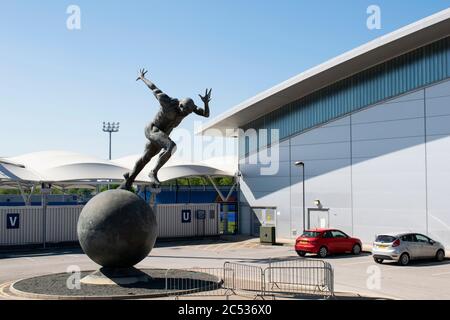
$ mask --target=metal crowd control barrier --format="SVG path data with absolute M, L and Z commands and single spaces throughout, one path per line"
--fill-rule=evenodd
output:
M 233 281 L 231 284 L 234 291 L 235 292 L 243 293 L 242 292 L 250 293 L 255 297 L 264 297 L 265 293 L 264 283 L 264 271 L 261 267 L 245 264 L 234 263 L 228 262 L 224 262 L 224 269 L 229 269 L 233 271 Z
M 230 295 L 240 295 L 245 296 L 249 294 L 254 298 L 271 296 L 274 300 L 277 295 L 310 295 L 328 297 L 334 297 L 334 276 L 332 267 L 327 261 L 309 259 L 296 258 L 278 261 L 271 259 L 268 266 L 264 269 L 259 266 L 229 262 L 225 262 L 222 268 L 196 268 L 184 270 L 178 269 L 170 269 L 165 272 L 165 288 L 168 295 L 175 296 L 177 300 L 180 296 L 194 297 L 217 296 L 225 296 L 227 300 Z
M 193 297 L 198 296 L 225 296 L 228 300 L 228 296 L 234 294 L 234 291 L 232 286 L 234 275 L 231 269 L 225 267 L 223 268 L 207 268 L 177 269 L 168 269 L 165 274 L 165 290 L 168 296 L 173 296 L 177 299 L 181 296 Z
M 265 280 L 266 292 L 276 293 L 307 294 L 320 295 L 330 297 L 334 296 L 334 276 L 332 266 L 327 262 L 320 260 L 305 259 L 299 258 L 278 261 L 270 260 L 269 265 L 265 270 Z

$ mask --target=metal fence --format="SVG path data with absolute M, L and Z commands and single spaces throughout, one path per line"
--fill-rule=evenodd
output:
M 232 281 L 230 284 L 234 292 L 244 293 L 250 293 L 256 296 L 264 296 L 265 289 L 264 286 L 264 271 L 262 267 L 245 264 L 226 262 L 224 264 L 224 269 L 232 270 L 232 274 L 233 276 Z
M 266 292 L 296 294 L 308 294 L 326 296 L 334 296 L 334 275 L 332 266 L 327 262 L 321 260 L 295 258 L 279 261 L 270 259 L 269 265 L 265 270 L 265 284 Z
M 35 245 L 53 244 L 78 241 L 77 232 L 77 222 L 83 207 L 82 205 L 66 205 L 64 206 L 32 206 L 0 207 L 0 247 Z M 216 236 L 220 235 L 219 224 L 220 220 L 218 203 L 211 204 L 191 204 L 157 205 L 156 213 L 158 228 L 158 238 L 166 238 Z
M 0 207 L 0 246 L 9 246 L 39 244 L 77 241 L 77 237 L 76 228 L 79 215 L 83 207 L 81 206 L 46 206 L 45 211 L 43 206 L 27 206 L 23 207 Z
M 232 295 L 249 296 L 255 299 L 270 297 L 274 300 L 276 296 L 286 295 L 293 296 L 310 296 L 330 298 L 334 296 L 334 283 L 333 268 L 329 263 L 319 260 L 295 258 L 281 261 L 270 260 L 268 267 L 264 267 L 246 264 L 225 262 L 222 268 L 197 268 L 185 270 L 177 269 L 168 269 L 165 276 L 165 287 L 168 294 L 178 298 L 182 296 L 190 297 L 219 296 L 225 296 L 227 300 Z
M 191 297 L 216 296 L 223 296 L 227 297 L 236 293 L 234 289 L 233 290 L 234 276 L 233 270 L 224 266 L 223 268 L 207 268 L 177 269 L 168 269 L 165 274 L 165 290 L 168 296 L 173 296 L 177 299 L 182 296 Z
M 211 204 L 158 204 L 156 207 L 156 215 L 158 226 L 158 238 L 191 237 L 216 236 L 220 234 L 219 229 L 219 208 L 217 203 L 213 203 Z

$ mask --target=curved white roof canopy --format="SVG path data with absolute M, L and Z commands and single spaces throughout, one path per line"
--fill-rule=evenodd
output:
M 158 174 L 159 181 L 167 181 L 178 178 L 198 176 L 234 176 L 237 171 L 237 160 L 233 157 L 213 158 L 206 160 L 194 162 L 179 158 L 174 155 L 160 170 Z M 133 155 L 114 160 L 112 162 L 118 165 L 132 169 L 135 163 L 141 155 Z M 148 176 L 149 173 L 157 163 L 157 156 L 150 161 L 138 176 L 137 180 L 148 182 L 149 181 Z
M 96 184 L 102 184 L 122 181 L 124 173 L 132 170 L 136 161 L 141 155 L 134 155 L 111 161 L 98 159 L 94 157 L 72 152 L 62 151 L 46 151 L 31 153 L 11 158 L 0 158 L 0 184 L 9 185 L 13 183 L 30 184 L 45 182 L 50 182 L 56 185 L 84 186 Z M 174 157 L 160 170 L 159 178 L 162 182 L 178 178 L 194 176 L 233 176 L 237 169 L 235 165 L 237 161 L 225 158 L 219 159 L 210 159 L 210 164 L 206 161 L 194 163 Z M 158 160 L 155 156 L 136 179 L 136 184 L 144 184 L 149 182 L 148 174 Z

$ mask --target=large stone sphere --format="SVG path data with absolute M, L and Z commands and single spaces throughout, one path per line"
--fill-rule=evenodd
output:
M 155 215 L 152 209 L 143 199 L 131 192 L 119 189 L 104 191 L 92 198 L 83 209 L 78 220 L 77 231 L 80 244 L 85 253 L 95 262 L 103 267 L 114 268 L 125 268 L 134 266 L 147 256 L 154 246 L 157 235 L 157 224 Z

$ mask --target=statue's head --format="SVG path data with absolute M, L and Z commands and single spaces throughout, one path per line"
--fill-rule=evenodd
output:
M 192 111 L 194 110 L 195 106 L 195 105 L 194 101 L 190 98 L 185 98 L 180 100 L 179 105 L 183 110 Z

